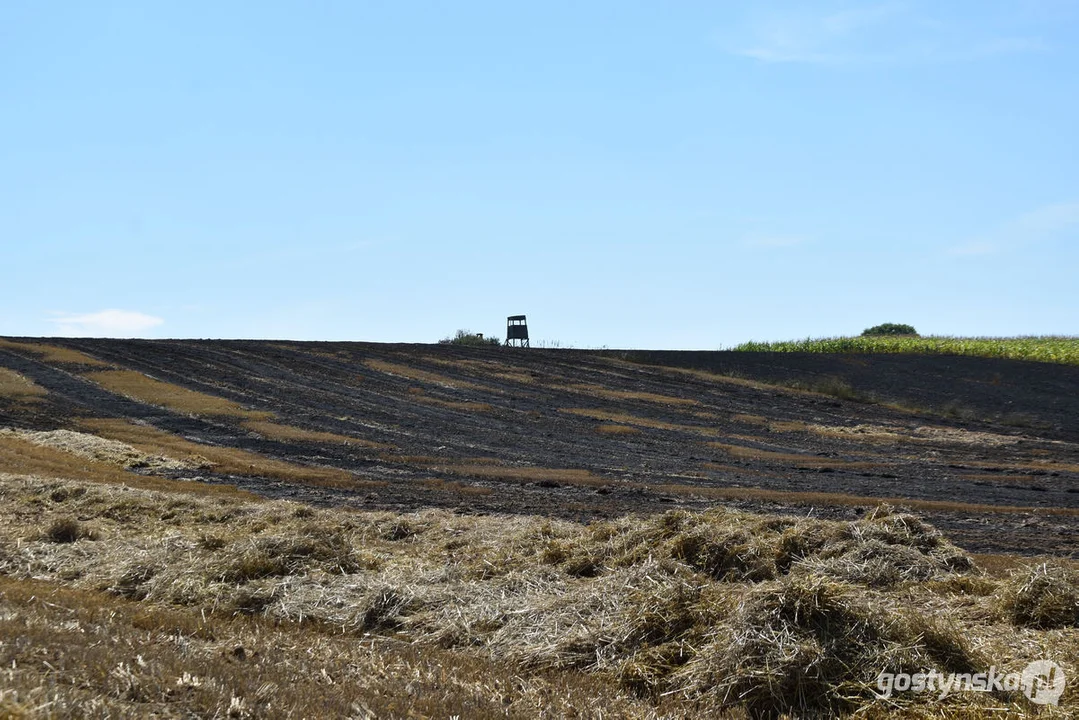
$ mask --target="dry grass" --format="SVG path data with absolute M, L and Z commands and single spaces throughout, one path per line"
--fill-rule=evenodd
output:
M 587 486 L 605 486 L 613 483 L 610 479 L 598 476 L 587 470 L 526 466 L 455 463 L 433 466 L 435 470 L 454 474 L 512 482 L 530 482 Z
M 1079 464 L 1075 463 L 1063 462 L 1056 460 L 1039 460 L 1035 459 L 1028 461 L 1017 461 L 997 462 L 974 460 L 965 460 L 963 464 L 976 468 L 997 470 L 1001 469 L 1023 471 L 1051 471 L 1079 473 Z
M 843 467 L 849 469 L 864 469 L 880 467 L 881 463 L 864 461 L 852 461 L 831 457 L 796 453 L 778 452 L 717 442 L 709 442 L 707 446 L 716 448 L 735 458 L 800 467 L 816 468 L 823 467 Z
M 30 475 L 76 479 L 121 486 L 167 491 L 176 491 L 202 495 L 256 498 L 254 494 L 226 485 L 214 485 L 188 480 L 175 480 L 158 477 L 140 475 L 124 469 L 113 463 L 89 459 L 51 447 L 39 445 L 13 436 L 0 436 L 0 477 L 5 477 L 9 474 Z
M 519 367 L 486 360 L 445 359 L 427 357 L 427 361 L 442 365 L 466 369 L 500 379 L 527 385 L 543 384 L 548 389 L 559 390 L 619 401 L 635 400 L 671 406 L 692 406 L 700 404 L 694 399 L 642 391 L 614 389 L 600 384 L 585 383 L 543 382 L 539 373 L 525 370 Z M 428 379 L 424 377 L 406 374 L 407 370 L 391 370 L 396 374 L 417 379 Z M 554 376 L 546 375 L 553 381 Z
M 262 717 L 391 718 L 461 718 L 598 717 L 657 718 L 649 702 L 618 694 L 614 680 L 575 673 L 524 674 L 489 659 L 427 647 L 419 649 L 389 638 L 343 635 L 330 628 L 282 624 L 251 617 L 233 618 L 202 614 L 193 609 L 158 607 L 90 590 L 79 590 L 56 583 L 0 577 L 0 673 L 0 718 L 151 717 L 258 718 Z
M 434 456 L 416 455 L 412 455 L 393 453 L 380 453 L 378 458 L 383 461 L 389 463 L 426 467 L 446 461 L 445 458 L 441 458 Z
M 665 430 L 684 430 L 686 426 L 618 411 L 598 409 L 580 408 L 560 408 L 559 412 L 605 421 L 627 425 Z
M 387 716 L 446 716 L 471 697 L 462 717 L 486 717 L 488 707 L 499 716 L 597 717 L 806 717 L 853 710 L 865 717 L 928 716 L 941 710 L 934 698 L 915 694 L 885 702 L 873 696 L 877 672 L 936 668 L 944 672 L 981 672 L 991 663 L 1009 672 L 1038 657 L 1052 657 L 1070 674 L 1079 670 L 1079 628 L 1043 630 L 990 621 L 1002 581 L 981 574 L 966 555 L 917 518 L 881 508 L 852 523 L 717 511 L 623 518 L 587 526 L 532 517 L 460 516 L 438 510 L 408 514 L 339 512 L 280 502 L 249 503 L 10 477 L 0 483 L 0 576 L 0 647 L 4 700 L 21 708 L 56 699 L 57 707 L 106 707 L 132 713 L 149 709 L 222 716 L 237 696 L 251 714 L 370 716 L 334 703 L 377 702 Z M 953 717 L 986 718 L 994 707 L 1018 717 L 1032 707 L 1018 696 L 969 693 L 954 696 L 947 708 Z M 80 518 L 76 540 L 58 544 L 38 531 L 73 516 Z M 1071 686 L 1062 699 L 1062 713 L 1074 708 L 1079 695 Z
M 490 360 L 449 359 L 425 356 L 424 361 L 443 366 L 469 370 L 489 379 L 493 378 L 528 385 L 536 385 L 541 377 L 540 373 L 524 369 L 518 366 Z
M 1055 557 L 1033 557 L 1002 554 L 972 554 L 977 566 L 993 577 L 999 579 L 1009 577 L 1013 571 L 1025 569 L 1048 562 L 1072 569 L 1079 573 L 1079 559 L 1071 559 Z
M 876 442 L 891 443 L 912 440 L 909 433 L 901 432 L 902 428 L 895 426 L 887 426 L 867 424 L 860 424 L 852 426 L 839 426 L 815 424 L 807 424 L 806 431 L 820 436 L 855 440 L 859 442 Z
M 708 436 L 722 436 L 721 432 L 713 428 L 708 427 L 673 423 L 619 411 L 587 408 L 560 408 L 559 412 L 585 417 L 617 424 L 664 430 L 686 432 Z
M 803 432 L 807 431 L 808 427 L 806 423 L 799 421 L 777 421 L 769 423 L 768 427 L 773 432 Z
M 965 480 L 974 481 L 1004 483 L 1009 484 L 1043 482 L 1044 478 L 1037 477 L 1030 475 L 1017 475 L 997 473 L 963 473 L 957 476 Z
M 404 364 L 394 363 L 378 360 L 370 359 L 363 362 L 367 367 L 380 372 L 419 382 L 423 382 L 448 388 L 463 390 L 474 390 L 497 393 L 497 390 L 472 382 L 449 377 L 435 372 L 414 368 Z
M 433 478 L 422 481 L 422 485 L 431 490 L 448 493 L 457 496 L 466 496 L 479 497 L 492 495 L 495 491 L 491 488 L 482 486 L 473 485 L 456 481 L 448 481 L 436 478 Z
M 736 414 L 731 416 L 732 421 L 768 428 L 772 432 L 803 432 L 808 430 L 808 425 L 800 421 L 774 421 L 762 416 L 749 414 Z
M 411 387 L 406 391 L 411 399 L 423 404 L 460 411 L 469 412 L 492 412 L 495 408 L 489 403 L 469 401 L 456 401 L 448 400 L 428 395 L 423 388 L 415 387 Z
M 235 448 L 199 444 L 151 426 L 114 419 L 88 419 L 80 422 L 80 426 L 104 437 L 124 442 L 146 452 L 175 458 L 185 462 L 207 466 L 215 472 L 233 475 L 270 478 L 320 487 L 345 488 L 379 487 L 385 483 L 361 479 L 344 469 L 302 465 L 272 458 Z
M 537 379 L 531 372 L 507 370 L 505 371 L 495 372 L 491 373 L 492 376 L 500 379 L 527 385 L 531 385 L 537 383 Z
M 100 367 L 110 367 L 109 363 L 100 360 L 84 353 L 63 347 L 39 343 L 22 343 L 0 338 L 0 349 L 12 350 L 18 352 L 31 354 L 46 362 L 63 364 Z
M 172 472 L 184 472 L 203 469 L 206 465 L 201 458 L 185 461 L 162 455 L 143 452 L 131 445 L 117 440 L 109 440 L 93 434 L 67 430 L 43 431 L 32 431 L 0 428 L 0 437 L 12 437 L 41 446 L 51 447 L 82 458 L 112 464 L 128 470 L 141 470 L 157 474 Z
M 110 439 L 126 443 L 146 453 L 154 453 L 178 459 L 196 466 L 213 464 L 205 452 L 213 453 L 214 447 L 193 442 L 174 434 L 147 424 L 122 419 L 100 418 L 87 418 L 78 421 L 78 427 L 88 432 Z
M 1006 618 L 1015 625 L 1043 629 L 1050 629 L 1066 627 L 1079 627 L 1079 570 L 1056 563 L 1044 563 L 1020 568 L 1012 572 L 998 592 L 997 599 L 999 609 Z
M 601 434 L 612 435 L 632 435 L 641 433 L 639 429 L 631 426 L 611 423 L 604 423 L 597 426 L 596 431 Z
M 248 409 L 231 400 L 188 389 L 174 384 L 158 380 L 133 370 L 107 370 L 86 373 L 87 378 L 111 391 L 142 402 L 163 407 L 178 412 L 192 415 L 234 417 L 252 420 L 267 420 L 273 418 L 273 413 Z
M 418 466 L 425 468 L 449 463 L 471 465 L 505 465 L 504 461 L 498 458 L 488 457 L 474 457 L 450 459 L 444 457 L 424 455 L 412 455 L 396 453 L 379 453 L 378 459 L 390 463 Z
M 881 497 L 841 493 L 785 491 L 748 487 L 724 487 L 676 484 L 647 485 L 656 492 L 718 500 L 745 500 L 769 502 L 785 505 L 802 505 L 864 507 L 873 507 L 883 504 L 892 504 L 913 510 L 932 512 L 948 512 L 1064 516 L 1079 516 L 1079 509 L 1071 508 L 1016 506 L 926 500 L 898 497 Z M 735 472 L 749 475 L 751 471 L 734 468 Z
M 685 407 L 699 405 L 698 401 L 694 399 L 660 394 L 650 392 L 612 389 L 601 385 L 582 383 L 572 384 L 551 384 L 546 386 L 551 389 L 560 390 L 618 401 L 635 400 L 670 406 L 676 406 Z
M 664 366 L 651 365 L 608 359 L 608 361 L 626 368 L 639 370 L 643 366 L 665 374 L 687 376 L 713 383 L 721 383 L 771 392 L 783 392 L 796 395 L 807 395 L 811 396 L 820 394 L 783 385 L 771 384 L 737 376 L 733 374 L 723 375 L 702 370 Z
M 422 398 L 421 402 L 453 410 L 465 412 L 492 412 L 496 409 L 489 403 L 466 401 L 450 401 L 429 397 Z
M 619 401 L 635 400 L 669 406 L 693 406 L 699 404 L 697 400 L 642 391 L 612 389 L 599 384 L 577 383 L 544 383 L 545 388 Z M 497 393 L 497 389 L 469 381 L 452 378 L 436 373 L 400 364 L 368 359 L 365 363 L 370 368 L 409 379 L 455 389 L 469 389 Z M 533 374 L 488 361 L 452 360 L 426 358 L 430 362 L 480 372 L 504 380 L 526 384 L 537 384 L 537 379 Z
M 422 361 L 434 364 L 449 367 L 468 369 L 483 374 L 493 374 L 506 369 L 517 369 L 517 366 L 512 365 L 508 365 L 499 361 L 456 358 L 445 358 L 428 355 L 422 357 Z
M 705 470 L 722 472 L 729 475 L 759 477 L 774 480 L 781 480 L 784 476 L 763 469 L 738 465 L 710 462 L 701 463 L 701 467 Z
M 246 420 L 241 424 L 244 428 L 270 439 L 288 442 L 292 441 L 352 445 L 375 449 L 391 449 L 390 445 L 352 436 L 322 431 L 316 431 L 266 420 Z
M 800 429 L 825 437 L 854 438 L 860 441 L 871 441 L 896 443 L 901 442 L 931 444 L 963 445 L 999 447 L 1015 445 L 1023 437 L 995 433 L 936 426 L 922 426 L 911 429 L 893 425 L 884 425 L 862 424 L 851 426 L 835 426 L 815 424 L 808 424 Z
M 980 569 L 995 578 L 1006 578 L 1011 571 L 1029 564 L 1030 559 L 1019 556 L 1004 554 L 973 554 L 972 557 Z
M 35 402 L 46 395 L 46 390 L 22 375 L 6 368 L 0 367 L 0 397 L 18 402 Z

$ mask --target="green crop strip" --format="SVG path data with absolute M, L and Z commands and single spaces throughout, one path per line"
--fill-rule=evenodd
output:
M 761 352 L 863 353 L 893 353 L 977 356 L 1079 365 L 1079 337 L 1066 337 L 1056 336 L 997 338 L 988 337 L 910 336 L 858 337 L 808 338 L 804 340 L 772 342 L 747 342 L 734 347 L 734 351 Z

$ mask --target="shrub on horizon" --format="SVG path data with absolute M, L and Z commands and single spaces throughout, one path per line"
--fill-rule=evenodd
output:
M 914 327 L 908 324 L 889 323 L 885 323 L 867 329 L 863 331 L 862 336 L 878 336 L 897 335 L 918 336 L 918 333 Z
M 501 344 L 500 338 L 494 337 L 486 337 L 478 333 L 473 333 L 468 330 L 461 329 L 452 337 L 443 338 L 438 344 L 466 345 L 471 346 L 497 346 Z

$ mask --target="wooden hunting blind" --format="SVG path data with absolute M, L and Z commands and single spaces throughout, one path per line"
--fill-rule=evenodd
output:
M 515 345 L 519 347 L 529 347 L 529 340 L 528 329 L 525 315 L 516 315 L 507 317 L 506 345 L 511 346 Z

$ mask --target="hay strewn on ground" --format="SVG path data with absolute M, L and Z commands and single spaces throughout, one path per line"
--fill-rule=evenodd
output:
M 628 716 L 729 711 L 754 715 L 858 711 L 873 714 L 937 711 L 925 695 L 874 699 L 875 677 L 882 670 L 965 672 L 1021 669 L 1028 661 L 1049 656 L 1073 675 L 1079 671 L 1079 628 L 1049 600 L 1075 590 L 1069 575 L 1037 568 L 1022 572 L 1054 578 L 1038 585 L 1036 606 L 1051 609 L 1016 613 L 1011 587 L 1021 580 L 997 580 L 980 572 L 968 556 L 914 516 L 880 509 L 855 522 L 832 522 L 726 511 L 680 512 L 584 525 L 532 517 L 462 516 L 440 510 L 400 515 L 320 510 L 293 503 L 208 498 L 28 477 L 0 478 L 0 573 L 16 580 L 44 580 L 139 601 L 152 608 L 185 608 L 212 618 L 247 617 L 309 626 L 354 637 L 389 636 L 434 652 L 453 651 L 530 676 L 578 670 L 612 683 L 606 690 Z M 978 717 L 1000 706 L 1019 716 L 1031 707 L 1023 697 L 966 693 L 945 705 L 956 716 Z M 1023 619 L 1047 615 L 1055 620 L 1048 626 Z M 1070 687 L 1062 702 L 1072 704 L 1077 693 Z
M 986 446 L 1012 446 L 1025 438 L 1019 436 L 938 426 L 922 426 L 914 428 L 913 432 L 900 428 L 877 425 L 862 424 L 851 426 L 808 424 L 802 429 L 819 434 L 842 436 L 846 435 L 877 439 L 888 442 L 903 442 L 907 443 L 926 442 L 943 442 L 963 445 Z
M 103 438 L 97 435 L 69 430 L 41 431 L 34 431 L 5 428 L 0 428 L 0 437 L 10 436 L 31 442 L 36 445 L 58 449 L 80 457 L 116 465 L 128 469 L 148 470 L 154 472 L 180 472 L 208 467 L 208 463 L 204 464 L 141 451 L 131 445 L 120 441 Z
M 1065 627 L 1079 627 L 1079 571 L 1065 567 L 1054 566 L 1045 563 L 1031 567 L 1013 571 L 997 595 L 1000 611 L 1015 624 L 1032 628 L 1049 629 Z
M 163 608 L 55 584 L 0 578 L 0 718 L 231 718 L 238 720 L 261 718 L 466 718 L 470 720 L 585 717 L 660 718 L 649 701 L 618 693 L 615 681 L 592 674 L 525 674 L 483 658 L 427 647 L 416 647 L 385 636 L 355 637 L 306 625 L 280 624 L 254 618 L 231 619 L 186 608 Z

